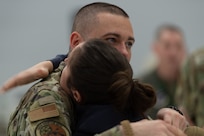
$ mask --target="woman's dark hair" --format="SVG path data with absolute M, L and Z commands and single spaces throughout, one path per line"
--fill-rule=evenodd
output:
M 106 42 L 98 39 L 94 39 L 86 42 L 80 47 L 73 51 L 74 55 L 73 54 L 70 58 L 69 64 L 70 76 L 67 83 L 68 87 L 78 90 L 81 95 L 82 99 L 81 104 L 111 104 L 115 105 L 118 110 L 123 111 L 129 111 L 129 110 L 142 113 L 155 104 L 156 98 L 155 93 L 152 87 L 148 85 L 140 83 L 137 81 L 132 79 L 133 73 L 132 69 L 129 63 L 125 57 L 113 47 Z

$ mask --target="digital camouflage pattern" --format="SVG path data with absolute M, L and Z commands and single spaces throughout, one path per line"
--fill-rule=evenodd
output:
M 184 108 L 187 113 L 192 121 L 196 124 L 195 125 L 202 127 L 204 126 L 204 48 L 202 48 L 194 53 L 189 57 L 188 58 L 182 70 L 181 77 L 181 81 L 180 79 L 178 87 L 176 91 L 176 96 L 175 96 L 177 104 Z
M 74 125 L 74 116 L 73 111 L 74 111 L 71 99 L 61 88 L 59 83 L 62 70 L 66 66 L 63 61 L 58 68 L 53 72 L 51 73 L 49 77 L 37 83 L 31 87 L 21 100 L 18 106 L 15 111 L 10 118 L 7 132 L 8 136 L 48 136 L 53 135 L 68 136 L 72 136 L 71 130 Z M 118 125 L 100 134 L 97 134 L 97 136 L 122 136 L 121 132 Z
M 59 67 L 47 78 L 39 82 L 31 87 L 21 100 L 18 106 L 13 114 L 10 118 L 8 126 L 8 131 L 7 129 L 8 136 L 46 136 L 54 134 L 63 136 L 67 135 L 71 135 L 71 128 L 73 120 L 73 108 L 70 97 L 62 90 L 59 84 L 61 72 L 65 65 L 64 63 L 61 63 Z

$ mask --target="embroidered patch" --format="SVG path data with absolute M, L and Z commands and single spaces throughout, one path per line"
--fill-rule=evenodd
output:
M 65 136 L 69 135 L 68 132 L 68 131 L 64 125 L 58 122 L 54 121 L 45 121 L 43 122 L 42 122 L 37 126 L 35 131 L 35 135 L 40 136 Z
M 56 105 L 55 103 L 53 104 L 49 104 L 38 108 L 28 112 L 28 115 L 31 122 L 43 119 L 48 118 L 59 116 L 59 113 Z

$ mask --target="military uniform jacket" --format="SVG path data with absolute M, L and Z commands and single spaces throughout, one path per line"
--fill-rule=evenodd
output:
M 58 68 L 47 78 L 37 83 L 31 87 L 21 100 L 18 106 L 13 114 L 10 119 L 8 126 L 8 131 L 7 129 L 8 136 L 37 136 L 58 135 L 65 136 L 71 135 L 71 128 L 73 120 L 73 108 L 72 104 L 71 99 L 67 93 L 61 89 L 59 82 L 60 80 L 61 72 L 65 65 L 63 61 Z

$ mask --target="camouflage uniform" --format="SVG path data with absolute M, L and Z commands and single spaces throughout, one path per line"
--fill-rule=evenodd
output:
M 61 89 L 59 82 L 60 80 L 61 73 L 65 65 L 63 61 L 58 68 L 47 78 L 39 82 L 31 87 L 21 100 L 18 106 L 13 114 L 10 119 L 8 126 L 8 131 L 7 129 L 8 136 L 41 136 L 56 135 L 67 136 L 72 135 L 71 131 L 74 121 L 73 107 L 71 99 L 67 93 Z M 118 126 L 117 126 L 103 133 L 97 136 L 122 136 Z
M 184 108 L 189 115 L 191 119 L 195 124 L 196 125 L 203 127 L 204 125 L 204 78 L 204 48 L 203 48 L 192 54 L 187 60 L 182 70 L 181 77 L 181 81 L 180 79 L 179 84 L 176 93 L 176 101 L 178 104 L 179 105 Z
M 11 117 L 9 122 L 8 133 L 9 136 L 41 136 L 41 135 L 45 136 L 49 134 L 71 135 L 71 130 L 70 126 L 72 125 L 71 122 L 73 122 L 73 108 L 70 97 L 62 90 L 59 83 L 60 79 L 61 72 L 65 65 L 66 64 L 62 63 L 61 64 L 58 69 L 57 69 L 47 78 L 39 82 L 31 87 L 21 100 L 20 103 Z

